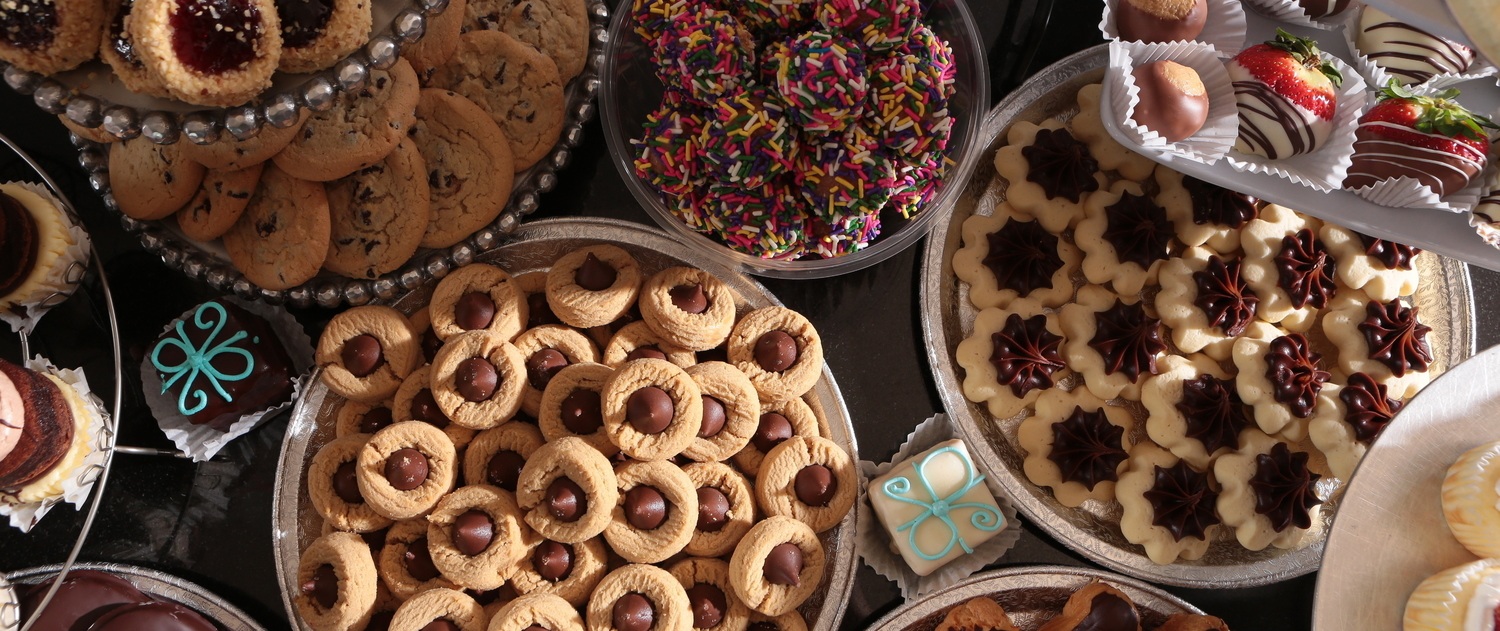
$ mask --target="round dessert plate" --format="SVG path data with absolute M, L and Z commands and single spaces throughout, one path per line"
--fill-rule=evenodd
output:
M 1442 514 L 1441 486 L 1448 467 L 1470 448 L 1500 439 L 1500 381 L 1493 377 L 1500 369 L 1500 346 L 1483 352 L 1440 377 L 1410 401 L 1367 452 L 1347 489 L 1327 544 L 1314 599 L 1314 629 L 1400 629 L 1407 598 L 1416 585 L 1429 576 L 1477 558 L 1454 539 Z
M 994 419 L 983 405 L 966 400 L 961 386 L 963 375 L 954 357 L 957 346 L 972 330 L 977 311 L 969 300 L 968 286 L 954 275 L 950 258 L 961 247 L 961 225 L 971 214 L 990 214 L 1003 197 L 1004 181 L 997 176 L 991 160 L 985 159 L 948 220 L 935 228 L 923 262 L 921 307 L 928 357 L 944 405 L 978 460 L 991 470 L 1026 516 L 1068 547 L 1110 569 L 1155 583 L 1191 587 L 1224 589 L 1270 584 L 1315 571 L 1323 549 L 1327 524 L 1339 503 L 1336 495 L 1325 504 L 1324 518 L 1302 549 L 1249 551 L 1238 545 L 1229 532 L 1213 543 L 1202 559 L 1163 565 L 1152 562 L 1141 547 L 1126 541 L 1118 526 L 1121 510 L 1117 502 L 1088 501 L 1080 508 L 1063 507 L 1048 489 L 1032 484 L 1023 473 L 1024 453 L 1015 435 L 1022 418 Z M 1434 329 L 1427 338 L 1435 356 L 1434 375 L 1474 354 L 1473 307 L 1467 267 L 1463 263 L 1426 253 L 1416 259 L 1421 281 L 1413 302 L 1420 307 L 1424 322 Z M 986 121 L 984 136 L 988 157 L 1003 143 L 1008 126 L 1015 121 L 1039 121 L 1052 116 L 1068 117 L 1077 110 L 1075 97 L 1079 87 L 1102 80 L 1107 57 L 1102 46 L 1073 55 L 1044 70 L 997 106 Z M 1329 497 L 1337 483 L 1326 478 L 1319 482 L 1320 497 Z M 1131 410 L 1141 421 L 1145 410 L 1135 405 Z
M 399 269 L 374 279 L 353 279 L 325 271 L 302 285 L 288 290 L 269 290 L 254 285 L 232 265 L 220 241 L 202 242 L 185 237 L 174 219 L 141 221 L 120 215 L 120 220 L 125 229 L 139 238 L 143 246 L 173 268 L 220 291 L 276 304 L 287 303 L 297 307 L 359 305 L 375 300 L 391 300 L 474 260 L 475 256 L 496 247 L 504 235 L 516 229 L 523 217 L 539 209 L 540 197 L 557 185 L 557 172 L 569 165 L 573 149 L 582 143 L 585 125 L 594 117 L 599 72 L 602 62 L 609 14 L 603 0 L 587 0 L 590 29 L 589 52 L 584 72 L 570 81 L 565 90 L 565 117 L 562 131 L 550 154 L 526 171 L 516 174 L 509 204 L 495 221 L 449 248 L 420 250 Z M 74 143 L 80 150 L 79 163 L 90 175 L 89 184 L 101 195 L 110 211 L 118 211 L 110 187 L 106 146 L 74 136 Z
M 700 268 L 723 281 L 735 293 L 738 312 L 781 304 L 766 288 L 748 277 L 711 260 L 656 229 L 613 219 L 547 219 L 522 226 L 496 249 L 477 257 L 477 261 L 497 265 L 515 275 L 548 268 L 560 256 L 587 245 L 610 244 L 626 250 L 639 262 L 643 276 L 669 267 L 682 265 Z M 306 470 L 317 451 L 333 438 L 334 417 L 345 400 L 329 391 L 315 373 L 312 382 L 295 405 L 283 443 L 273 503 L 272 526 L 281 591 L 289 619 L 298 620 L 293 601 L 300 588 L 296 577 L 300 553 L 321 533 L 321 518 L 312 506 L 303 478 Z M 829 561 L 823 584 L 799 610 L 814 631 L 837 630 L 853 585 L 858 558 L 855 552 L 856 511 L 851 510 L 840 525 L 820 535 Z M 825 365 L 822 377 L 807 398 L 813 410 L 826 419 L 832 439 L 858 460 L 856 438 L 846 406 L 830 371 Z M 435 281 L 388 304 L 409 314 L 428 304 Z M 311 630 L 300 620 L 299 629 Z
M 971 599 L 985 597 L 993 599 L 1003 607 L 1016 626 L 1023 629 L 1035 629 L 1060 613 L 1069 596 L 1076 591 L 1094 582 L 1102 582 L 1118 589 L 1129 597 L 1140 613 L 1143 628 L 1156 628 L 1172 615 L 1180 613 L 1199 614 L 1203 612 L 1185 601 L 1156 587 L 1119 575 L 1095 569 L 1059 566 L 1030 566 L 1003 569 L 978 574 L 947 589 L 907 603 L 876 622 L 869 631 L 931 631 L 938 626 L 951 608 Z
M 223 628 L 238 631 L 264 631 L 265 628 L 248 615 L 219 596 L 192 582 L 164 572 L 130 565 L 111 563 L 80 563 L 73 566 L 73 570 L 91 570 L 109 573 L 125 579 L 142 591 L 182 604 L 202 614 Z M 61 568 L 60 564 L 21 570 L 5 575 L 5 579 L 19 587 L 40 583 L 57 575 Z

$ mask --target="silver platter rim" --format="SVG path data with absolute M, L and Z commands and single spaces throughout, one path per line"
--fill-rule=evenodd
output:
M 244 612 L 216 594 L 191 581 L 160 570 L 120 563 L 100 562 L 75 563 L 69 571 L 86 570 L 101 571 L 126 578 L 139 589 L 154 595 L 161 596 L 189 607 L 217 622 L 225 628 L 248 631 L 262 631 L 266 629 Z M 4 579 L 15 585 L 34 584 L 58 574 L 62 568 L 61 563 L 18 570 L 4 575 Z

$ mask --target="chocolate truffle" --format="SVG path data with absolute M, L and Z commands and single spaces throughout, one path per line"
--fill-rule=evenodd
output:
M 1119 0 L 1113 7 L 1117 32 L 1122 39 L 1150 43 L 1160 43 L 1194 40 L 1200 35 L 1205 25 L 1207 14 L 1206 0 Z
M 1169 142 L 1177 142 L 1190 137 L 1201 129 L 1208 119 L 1209 101 L 1206 89 L 1199 76 L 1193 69 L 1169 60 L 1161 60 L 1136 67 L 1132 73 L 1139 90 L 1139 101 L 1134 109 L 1133 120 L 1160 135 Z

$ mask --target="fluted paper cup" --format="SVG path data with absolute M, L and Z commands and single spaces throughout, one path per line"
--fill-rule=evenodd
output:
M 1116 41 L 1110 44 L 1110 60 L 1105 79 L 1111 84 L 1108 100 L 1101 105 L 1110 109 L 1100 114 L 1117 122 L 1127 135 L 1143 148 L 1158 150 L 1205 164 L 1214 164 L 1233 148 L 1238 132 L 1238 114 L 1233 87 L 1228 74 L 1216 50 L 1207 44 L 1195 43 L 1148 44 Z M 1140 89 L 1132 75 L 1134 68 L 1160 60 L 1170 60 L 1196 70 L 1206 89 L 1210 103 L 1208 117 L 1203 127 L 1191 137 L 1177 142 L 1169 142 L 1159 134 L 1134 120 L 1135 109 L 1140 101 Z
M 1207 16 L 1203 30 L 1194 40 L 1212 46 L 1222 55 L 1231 56 L 1244 48 L 1247 30 L 1247 21 L 1243 5 L 1239 0 L 1206 0 Z M 1126 41 L 1119 34 L 1113 15 L 1116 6 L 1126 0 L 1105 0 L 1102 17 L 1099 28 L 1104 37 L 1109 40 Z

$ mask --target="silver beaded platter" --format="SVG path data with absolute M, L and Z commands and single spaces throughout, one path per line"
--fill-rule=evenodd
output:
M 990 214 L 1004 197 L 1005 182 L 994 171 L 992 158 L 1013 121 L 1040 121 L 1051 116 L 1070 117 L 1077 109 L 1075 98 L 1079 87 L 1102 80 L 1107 60 L 1107 47 L 1099 46 L 1071 56 L 1042 71 L 992 110 L 983 129 L 989 147 L 948 222 L 936 226 L 925 254 L 922 276 L 922 318 L 929 362 L 946 409 L 973 451 L 992 470 L 1023 514 L 1060 542 L 1100 565 L 1153 583 L 1202 588 L 1235 588 L 1270 584 L 1316 571 L 1326 541 L 1327 529 L 1339 504 L 1338 481 L 1325 478 L 1319 482 L 1319 496 L 1327 500 L 1322 520 L 1301 549 L 1250 551 L 1239 546 L 1227 529 L 1200 560 L 1161 565 L 1152 562 L 1141 547 L 1127 542 L 1118 526 L 1121 510 L 1119 503 L 1090 500 L 1078 508 L 1066 508 L 1056 501 L 1049 489 L 1032 484 L 1023 473 L 1024 452 L 1015 435 L 1022 418 L 994 419 L 983 405 L 967 401 L 961 387 L 963 374 L 955 359 L 956 346 L 971 333 L 977 312 L 968 298 L 968 286 L 954 275 L 950 258 L 961 247 L 961 225 L 971 214 Z M 1427 338 L 1435 357 L 1430 370 L 1434 376 L 1474 354 L 1473 304 L 1467 265 L 1425 252 L 1415 260 L 1421 281 L 1413 301 L 1432 330 Z M 1127 405 L 1139 421 L 1147 417 L 1143 408 L 1134 403 Z M 1144 423 L 1138 423 L 1139 438 L 1145 440 Z
M 1493 421 L 1500 413 L 1500 381 L 1493 377 L 1500 368 L 1500 348 L 1490 348 L 1431 384 L 1407 405 L 1366 454 L 1351 482 L 1329 538 L 1315 594 L 1313 629 L 1400 629 L 1406 600 L 1418 583 L 1435 573 L 1478 559 L 1451 535 L 1441 505 L 1442 484 L 1449 466 L 1469 449 L 1500 439 L 1500 425 Z
M 1177 613 L 1200 614 L 1204 613 L 1177 597 L 1153 586 L 1108 572 L 1087 568 L 1056 566 L 1030 566 L 1003 569 L 978 574 L 954 586 L 904 605 L 877 621 L 868 631 L 934 631 L 953 607 L 974 598 L 988 597 L 1002 606 L 1017 628 L 1024 630 L 1035 630 L 1061 612 L 1069 596 L 1086 585 L 1098 581 L 1118 589 L 1129 597 L 1140 613 L 1142 628 L 1156 628 L 1170 616 Z
M 413 290 L 473 261 L 478 256 L 500 245 L 503 236 L 515 230 L 524 216 L 538 210 L 540 196 L 557 186 L 557 172 L 569 164 L 574 149 L 583 141 L 584 125 L 595 116 L 599 71 L 603 61 L 609 15 L 603 0 L 589 0 L 587 5 L 591 31 L 587 63 L 583 72 L 566 86 L 565 123 L 558 141 L 547 157 L 516 177 L 508 206 L 495 221 L 447 249 L 421 249 L 399 269 L 374 279 L 352 279 L 324 271 L 301 286 L 285 290 L 270 290 L 256 286 L 235 269 L 219 241 L 203 242 L 188 238 L 179 230 L 175 220 L 141 221 L 120 215 L 122 226 L 140 239 L 144 247 L 160 257 L 167 265 L 222 292 L 231 292 L 240 297 L 299 307 L 318 306 L 362 305 L 373 300 L 392 300 L 401 292 Z M 79 163 L 90 175 L 90 184 L 103 198 L 107 208 L 118 212 L 109 184 L 107 146 L 74 136 L 73 141 L 80 151 Z
M 73 566 L 72 571 L 90 570 L 108 573 L 127 580 L 138 589 L 149 594 L 170 600 L 193 609 L 218 624 L 220 628 L 236 631 L 264 631 L 265 628 L 248 615 L 222 598 L 197 584 L 170 574 L 152 569 L 116 563 L 78 563 Z M 5 579 L 18 587 L 40 583 L 57 575 L 61 569 L 60 564 L 21 570 L 5 575 Z
M 297 121 L 301 109 L 324 110 L 331 106 L 338 89 L 353 89 L 364 82 L 370 68 L 387 68 L 396 61 L 403 47 L 417 43 L 425 33 L 426 20 L 445 10 L 449 0 L 372 0 L 372 33 L 366 44 L 324 71 L 303 74 L 275 73 L 271 86 L 252 103 L 234 107 L 207 107 L 132 92 L 116 79 L 110 66 L 95 58 L 76 69 L 49 77 L 0 62 L 5 82 L 15 91 L 32 96 L 36 105 L 49 113 L 61 115 L 86 128 L 98 128 L 122 140 L 141 136 L 160 144 L 172 144 L 182 137 L 198 144 L 249 138 L 259 133 L 263 126 L 288 127 Z
M 671 266 L 689 266 L 704 270 L 724 282 L 735 293 L 737 313 L 781 303 L 768 290 L 754 280 L 667 236 L 656 228 L 618 220 L 566 218 L 527 223 L 505 238 L 495 249 L 475 257 L 476 261 L 500 266 L 514 275 L 546 269 L 558 258 L 581 247 L 603 243 L 615 245 L 629 252 L 639 263 L 644 277 Z M 283 602 L 290 620 L 299 620 L 299 629 L 311 630 L 298 619 L 293 601 L 299 590 L 297 575 L 299 555 L 321 532 L 321 519 L 311 503 L 303 477 L 314 455 L 334 437 L 334 419 L 344 400 L 327 389 L 316 376 L 295 405 L 284 439 L 278 467 L 272 518 L 273 543 Z M 839 627 L 854 580 L 858 559 L 855 549 L 856 514 L 852 510 L 839 526 L 820 535 L 829 560 L 822 585 L 799 610 L 813 631 L 831 631 Z M 830 370 L 825 365 L 821 379 L 805 398 L 829 430 L 831 438 L 857 460 L 856 438 L 845 403 Z M 436 282 L 430 282 L 392 301 L 381 301 L 408 314 L 427 305 Z

